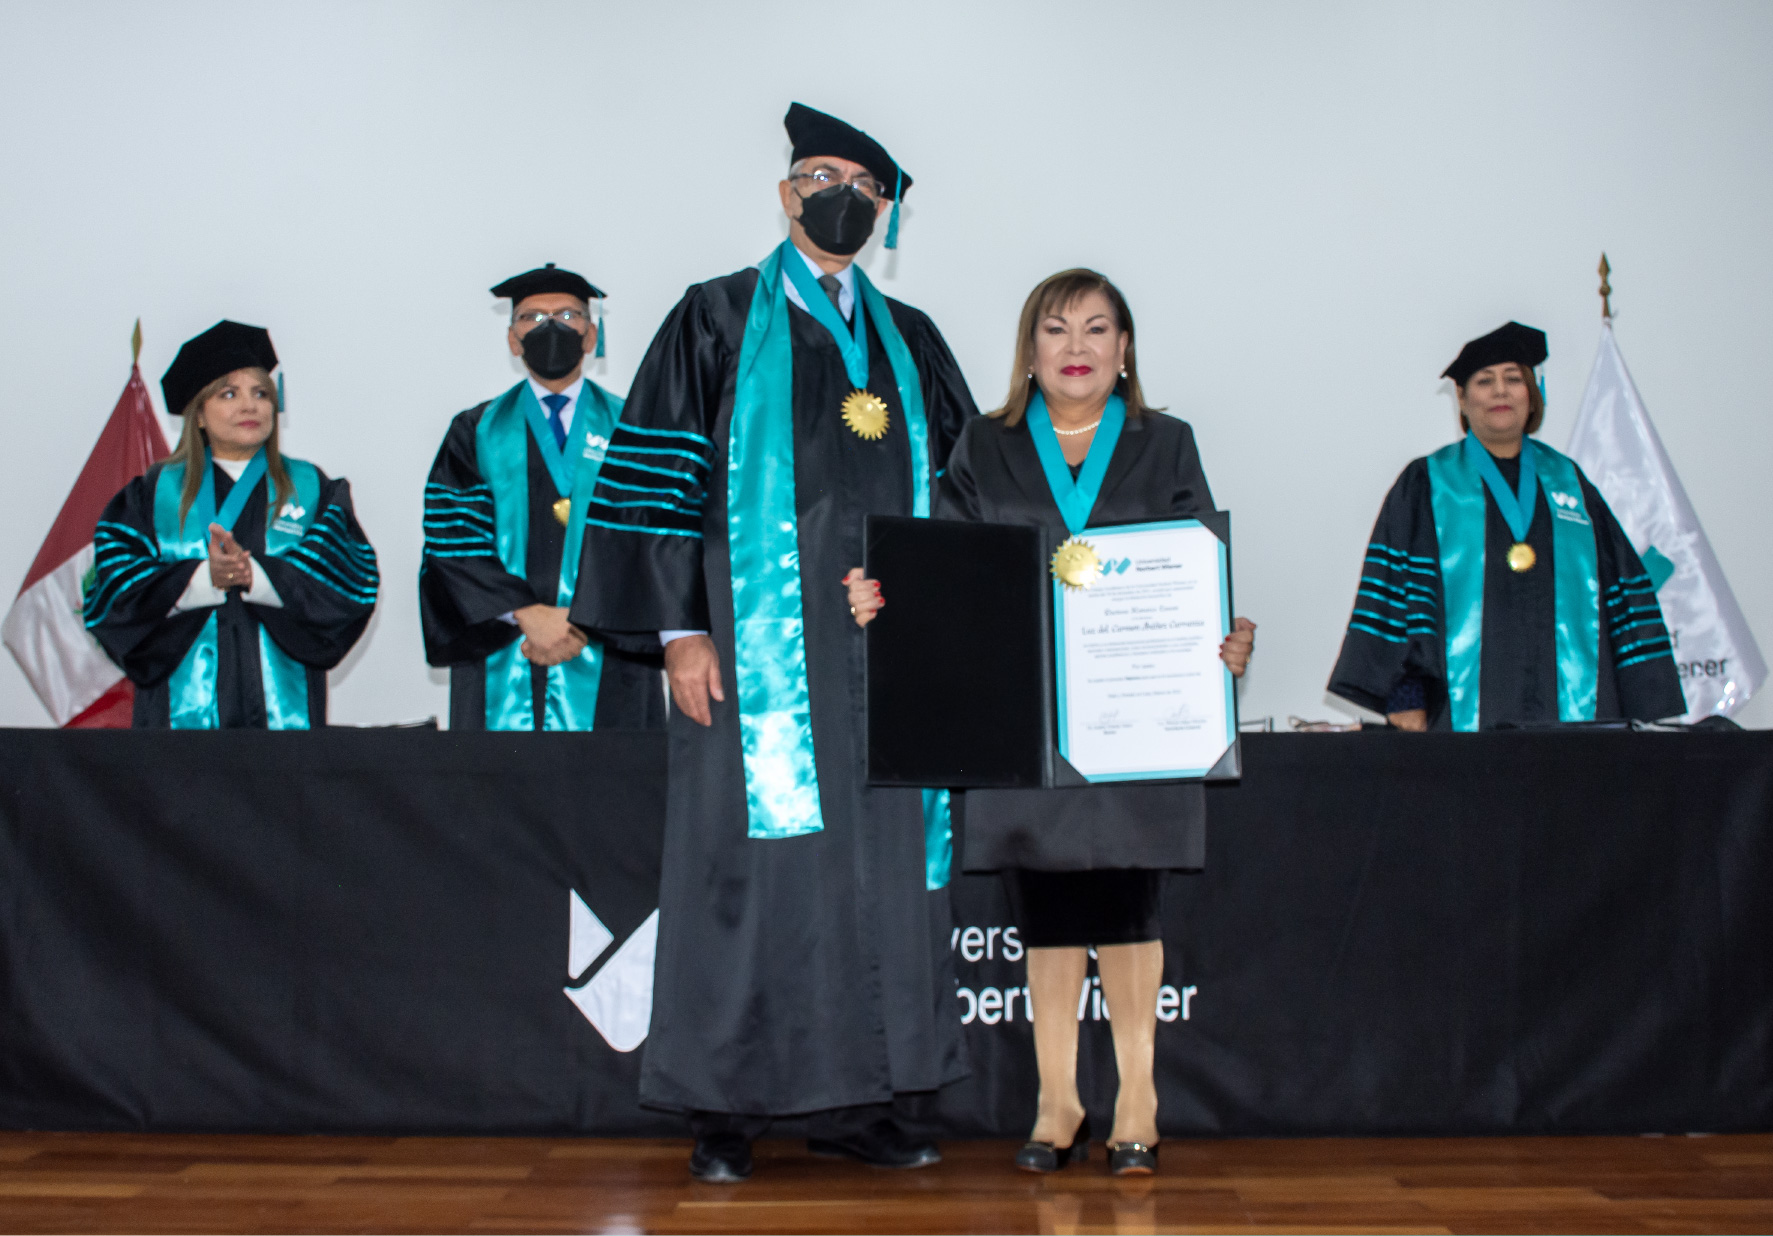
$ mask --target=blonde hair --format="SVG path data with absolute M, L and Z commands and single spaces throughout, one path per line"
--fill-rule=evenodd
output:
M 1017 425 L 1023 418 L 1036 386 L 1033 379 L 1036 328 L 1046 317 L 1067 308 L 1092 292 L 1101 292 L 1111 304 L 1119 327 L 1127 336 L 1123 377 L 1117 378 L 1114 391 L 1122 397 L 1129 417 L 1162 410 L 1145 404 L 1137 373 L 1134 323 L 1124 297 L 1111 281 L 1100 273 L 1084 268 L 1073 268 L 1048 277 L 1033 289 L 1022 308 L 1018 329 L 1018 341 L 1009 392 L 1003 405 L 987 415 L 1003 419 L 1007 426 Z
M 226 388 L 230 377 L 236 370 L 215 379 L 202 388 L 187 404 L 182 412 L 183 425 L 179 441 L 166 463 L 184 465 L 179 510 L 179 521 L 181 528 L 201 488 L 207 461 L 207 433 L 199 426 L 199 416 L 208 400 Z M 294 487 L 280 453 L 278 415 L 281 410 L 276 388 L 267 370 L 250 366 L 247 371 L 257 376 L 268 392 L 273 411 L 271 434 L 264 445 L 267 458 L 267 470 L 276 487 L 276 507 L 294 498 Z

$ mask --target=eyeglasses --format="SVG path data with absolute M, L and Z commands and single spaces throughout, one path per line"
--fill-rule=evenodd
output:
M 586 311 L 569 308 L 550 313 L 534 312 L 514 315 L 512 325 L 528 324 L 537 327 L 548 321 L 553 321 L 582 332 L 588 328 L 591 318 Z
M 803 198 L 833 187 L 849 187 L 872 203 L 878 203 L 884 195 L 884 188 L 876 179 L 864 173 L 848 180 L 834 169 L 817 168 L 810 171 L 790 175 L 789 180 L 797 182 L 811 182 L 811 187 L 796 186 Z

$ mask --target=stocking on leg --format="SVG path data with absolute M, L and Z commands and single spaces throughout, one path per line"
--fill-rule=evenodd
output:
M 1078 1005 L 1087 967 L 1087 953 L 1084 947 L 1066 948 L 1031 948 L 1027 950 L 1027 971 L 1040 1086 L 1037 1117 L 1030 1139 L 1062 1146 L 1068 1145 L 1085 1112 L 1077 1089 Z
M 1111 1141 L 1155 1144 L 1158 1138 L 1156 1119 L 1157 1101 L 1154 1078 L 1154 1051 L 1157 1001 L 1162 978 L 1163 960 L 1162 941 L 1151 941 L 1143 943 L 1098 947 L 1098 967 L 1103 994 L 1108 1005 L 1119 1083 Z

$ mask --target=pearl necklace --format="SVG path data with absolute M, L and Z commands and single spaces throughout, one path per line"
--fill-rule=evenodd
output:
M 1054 428 L 1054 433 L 1061 436 L 1075 436 L 1088 433 L 1100 425 L 1102 417 L 1089 425 L 1075 429 L 1062 429 Z

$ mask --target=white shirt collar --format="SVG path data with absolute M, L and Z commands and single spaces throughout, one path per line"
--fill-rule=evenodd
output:
M 559 393 L 568 397 L 568 401 L 561 410 L 560 416 L 562 423 L 570 435 L 577 404 L 584 387 L 585 380 L 582 376 L 580 380 Z M 545 416 L 548 410 L 548 404 L 543 401 L 545 397 L 554 393 L 540 383 L 533 374 L 526 373 L 526 379 Z
M 851 319 L 854 304 L 855 269 L 853 261 L 835 274 L 840 286 L 838 301 L 839 311 L 846 321 Z M 793 281 L 784 275 L 785 291 L 789 300 L 804 311 L 811 312 Z M 807 266 L 815 281 L 827 273 L 795 245 L 789 244 L 793 251 Z

